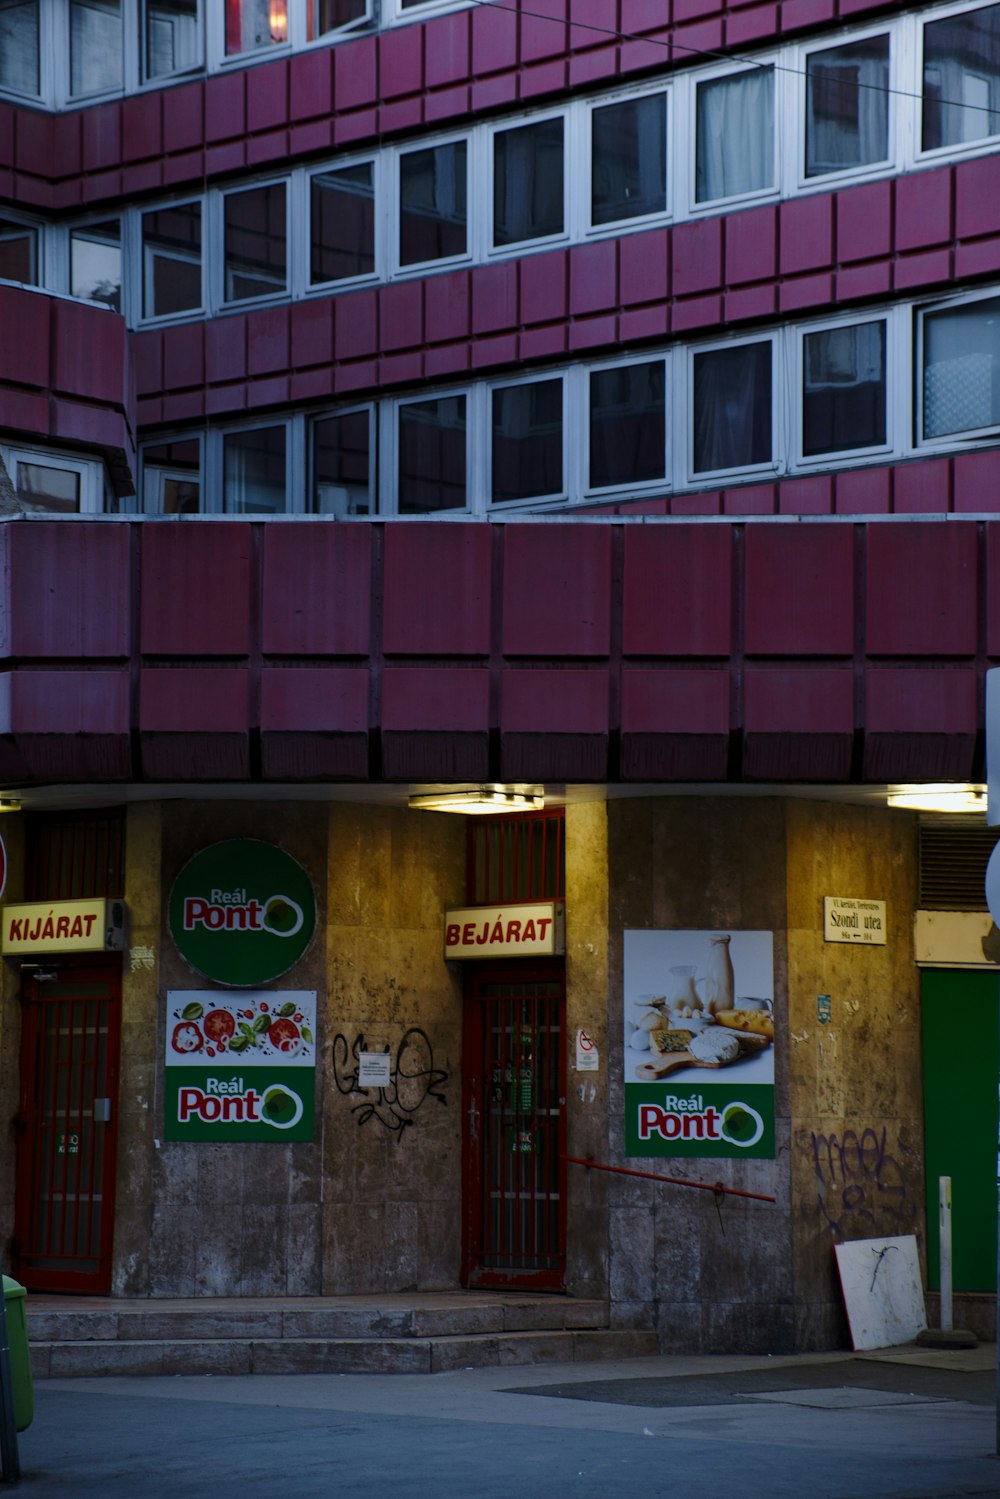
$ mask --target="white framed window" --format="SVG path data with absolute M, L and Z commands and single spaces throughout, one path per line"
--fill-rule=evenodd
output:
M 775 72 L 771 63 L 762 63 L 753 67 L 695 79 L 693 90 L 694 189 L 691 200 L 696 209 L 726 201 L 746 200 L 776 191 Z
M 491 188 L 490 245 L 493 250 L 506 250 L 516 245 L 553 242 L 566 236 L 567 221 L 566 117 L 560 114 L 532 118 L 518 123 L 492 127 L 490 174 Z
M 73 226 L 69 229 L 69 289 L 72 297 L 101 303 L 116 312 L 122 311 L 122 239 L 120 218 L 115 218 Z
M 994 291 L 980 295 L 930 304 L 917 311 L 917 444 L 943 443 L 952 446 L 958 441 L 1000 434 L 1000 292 Z
M 140 0 L 139 26 L 140 78 L 143 83 L 153 83 L 201 70 L 204 66 L 204 25 L 201 0 Z
M 586 223 L 593 229 L 604 229 L 617 224 L 633 225 L 668 215 L 668 118 L 669 92 L 662 88 L 591 104 L 587 109 L 588 137 L 587 157 L 590 170 L 589 195 Z
M 224 0 L 224 50 L 226 58 L 239 57 L 288 45 L 289 39 L 289 11 L 288 0 Z
M 140 453 L 140 502 L 142 513 L 156 515 L 198 514 L 202 508 L 202 436 L 197 433 L 167 438 L 144 444 Z
M 309 488 L 307 508 L 310 513 L 345 518 L 353 516 L 370 516 L 376 514 L 375 471 L 376 439 L 374 406 L 370 403 L 353 408 L 342 409 L 314 416 L 309 423 Z
M 469 258 L 471 247 L 471 230 L 469 215 L 470 139 L 464 135 L 414 148 L 400 150 L 395 157 L 396 182 L 393 205 L 395 227 L 395 266 L 408 272 L 419 266 L 461 262 Z
M 775 469 L 775 455 L 779 450 L 777 431 L 778 404 L 774 390 L 775 336 L 688 349 L 689 477 L 698 481 L 735 472 L 767 472 Z
M 411 400 L 406 398 L 390 404 L 387 411 L 388 423 L 383 424 L 383 440 L 390 444 L 391 459 L 383 468 L 383 481 L 387 487 L 382 510 L 403 515 L 424 515 L 467 510 L 470 502 L 470 395 L 464 389 Z
M 288 235 L 289 221 L 287 180 L 280 180 L 228 190 L 221 195 L 222 284 L 219 302 L 225 305 L 242 304 L 287 296 L 289 289 Z
M 292 485 L 290 467 L 289 425 L 285 420 L 275 423 L 227 430 L 221 433 L 221 508 L 224 514 L 254 517 L 287 513 L 291 508 Z
M 566 419 L 566 379 L 563 374 L 545 375 L 512 383 L 493 384 L 489 392 L 489 462 L 487 503 L 494 506 L 533 500 L 556 500 L 564 498 L 567 492 Z
M 0 218 L 0 280 L 33 286 L 41 285 L 43 268 L 41 251 L 43 226 L 4 213 Z
M 122 10 L 122 0 L 69 0 L 69 54 L 70 69 L 69 92 L 73 100 L 122 91 L 124 84 L 124 36 Z
M 896 320 L 883 316 L 852 320 L 846 319 L 796 329 L 797 377 L 791 387 L 799 393 L 797 420 L 799 462 L 828 465 L 835 456 L 848 459 L 888 452 L 893 448 L 894 415 L 891 395 L 897 383 L 893 377 L 895 356 L 893 334 Z
M 308 213 L 309 235 L 306 285 L 311 288 L 372 280 L 382 269 L 381 231 L 379 205 L 382 177 L 380 160 L 370 157 L 357 160 L 348 160 L 310 172 L 308 179 Z
M 139 316 L 141 320 L 155 320 L 200 312 L 204 305 L 202 258 L 202 202 L 196 199 L 161 206 L 142 213 L 139 222 L 142 283 Z
M 0 455 L 20 505 L 26 511 L 50 514 L 93 514 L 103 512 L 107 483 L 103 462 L 40 448 L 0 446 Z
M 670 470 L 667 445 L 668 419 L 667 359 L 663 354 L 589 367 L 587 371 L 585 392 L 587 444 L 585 487 L 588 492 L 667 487 Z
M 975 145 L 1000 135 L 1000 4 L 995 3 L 921 20 L 921 74 L 922 106 L 918 148 L 924 154 Z
M 801 180 L 810 185 L 842 173 L 856 176 L 890 164 L 894 156 L 893 137 L 896 95 L 892 82 L 892 36 L 885 30 L 826 46 L 807 49 L 803 54 L 804 117 L 798 125 L 802 148 Z
M 43 84 L 41 70 L 39 0 L 0 0 L 0 90 L 36 99 L 41 95 Z

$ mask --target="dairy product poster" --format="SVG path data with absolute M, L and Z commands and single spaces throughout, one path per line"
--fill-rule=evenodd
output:
M 239 994 L 216 990 L 175 990 L 167 992 L 165 1009 L 164 1138 L 168 1140 L 287 1142 L 314 1138 L 316 1045 L 316 991 L 288 990 L 243 990 Z
M 774 1089 L 774 989 L 772 932 L 721 930 L 627 930 L 624 935 L 625 1154 L 629 1157 L 775 1157 Z

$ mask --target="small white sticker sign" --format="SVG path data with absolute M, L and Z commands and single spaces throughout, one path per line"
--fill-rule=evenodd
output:
M 576 1071 L 594 1071 L 599 1070 L 599 1055 L 597 1047 L 587 1030 L 581 1028 L 576 1031 Z
M 827 942 L 886 945 L 886 903 L 882 901 L 843 897 L 824 897 L 824 937 Z
M 360 1052 L 358 1062 L 358 1088 L 382 1088 L 389 1087 L 391 1083 L 391 1057 L 389 1052 Z

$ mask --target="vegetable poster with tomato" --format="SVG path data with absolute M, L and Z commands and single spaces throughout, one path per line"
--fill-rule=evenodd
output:
M 167 992 L 166 1002 L 164 1139 L 170 1140 L 277 1142 L 312 1140 L 314 1131 L 316 991 L 243 990 L 238 994 L 209 990 Z

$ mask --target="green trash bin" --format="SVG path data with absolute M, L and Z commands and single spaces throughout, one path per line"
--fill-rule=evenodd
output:
M 26 1292 L 24 1287 L 10 1277 L 2 1275 L 12 1389 L 12 1396 L 16 1430 L 25 1431 L 32 1424 L 34 1403 L 32 1372 L 26 1320 Z

